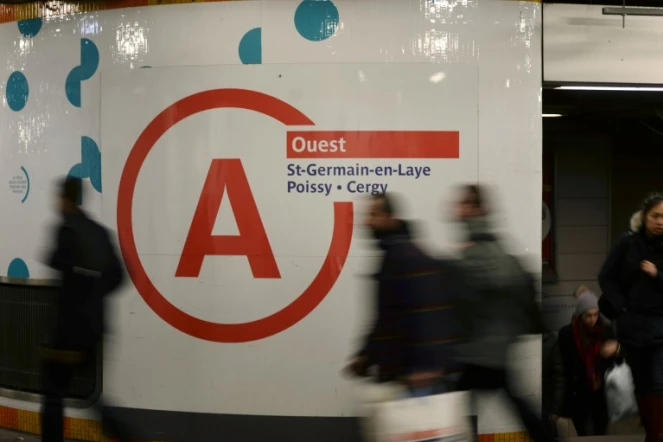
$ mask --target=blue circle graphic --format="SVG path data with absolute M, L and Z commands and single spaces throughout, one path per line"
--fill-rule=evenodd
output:
M 339 13 L 337 8 L 331 0 L 304 0 L 296 9 L 294 20 L 296 29 L 302 37 L 310 41 L 321 41 L 330 37 L 336 32 L 339 22 Z
M 7 82 L 6 89 L 6 97 L 8 105 L 10 109 L 17 112 L 23 109 L 28 101 L 29 91 L 29 87 L 27 79 L 23 73 L 15 70 L 10 76 Z
M 242 38 L 239 44 L 239 57 L 243 64 L 262 64 L 262 58 L 261 33 L 261 28 L 254 28 L 246 33 Z
M 25 261 L 19 258 L 15 258 L 10 262 L 7 272 L 7 276 L 14 278 L 21 278 L 25 279 L 29 278 L 29 270 Z
M 18 21 L 18 27 L 19 31 L 24 37 L 28 38 L 32 38 L 36 36 L 40 31 L 42 27 L 43 22 L 42 18 L 36 18 L 23 20 Z

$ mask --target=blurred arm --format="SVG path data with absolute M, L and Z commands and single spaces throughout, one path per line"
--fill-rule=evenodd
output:
M 69 227 L 64 226 L 59 229 L 57 234 L 55 248 L 50 257 L 49 262 L 50 267 L 61 272 L 71 271 L 75 265 L 75 237 L 74 233 Z
M 373 322 L 373 324 L 370 329 L 368 333 L 364 336 L 360 350 L 356 353 L 355 358 L 366 358 L 370 361 L 371 360 L 373 336 L 375 335 L 375 331 L 377 327 L 378 319 L 380 318 L 376 318 Z
M 118 288 L 124 280 L 124 268 L 114 245 L 110 238 L 107 238 L 108 248 L 108 266 L 105 277 L 106 281 L 106 292 L 109 293 Z
M 628 246 L 629 234 L 623 236 L 610 251 L 599 273 L 599 283 L 602 291 L 602 295 L 607 299 L 610 305 L 617 315 L 625 311 L 625 298 L 622 292 L 619 282 L 619 276 L 621 273 L 622 258 Z

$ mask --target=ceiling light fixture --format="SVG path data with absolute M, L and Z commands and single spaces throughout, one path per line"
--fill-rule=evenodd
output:
M 553 88 L 559 90 L 566 90 L 589 91 L 606 91 L 629 92 L 663 92 L 663 87 L 639 86 L 626 86 L 622 87 L 618 86 L 592 86 L 588 85 L 586 86 L 580 85 L 578 86 L 560 86 Z
M 636 7 L 604 7 L 602 11 L 603 15 L 634 16 L 663 16 L 663 8 Z

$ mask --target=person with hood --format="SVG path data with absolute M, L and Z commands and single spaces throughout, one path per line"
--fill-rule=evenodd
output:
M 576 307 L 571 324 L 564 327 L 559 331 L 557 343 L 554 350 L 553 363 L 555 368 L 554 391 L 554 414 L 551 419 L 553 424 L 559 416 L 569 417 L 573 422 L 578 436 L 601 436 L 606 434 L 609 420 L 604 385 L 604 377 L 609 365 L 609 358 L 619 355 L 619 348 L 614 338 L 613 331 L 608 321 L 599 314 L 598 297 L 585 286 L 580 286 L 576 291 Z
M 47 263 L 62 276 L 57 309 L 57 321 L 54 337 L 44 350 L 45 375 L 43 403 L 41 416 L 42 442 L 64 442 L 64 415 L 63 400 L 68 386 L 77 366 L 96 356 L 104 332 L 104 298 L 121 284 L 125 273 L 106 229 L 88 217 L 77 205 L 82 199 L 82 187 L 80 179 L 68 177 L 61 183 L 58 199 L 58 210 L 62 220 L 56 230 L 55 243 Z M 96 406 L 102 415 L 104 430 L 122 441 L 136 440 L 127 426 L 122 424 L 106 409 L 100 403 Z
M 617 339 L 622 344 L 626 360 L 632 370 L 636 396 L 640 412 L 640 419 L 647 435 L 647 442 L 663 442 L 663 194 L 655 193 L 644 199 L 642 209 L 631 218 L 631 230 L 620 238 L 612 248 L 599 274 L 599 281 L 603 294 L 600 304 L 603 312 L 609 319 L 616 321 Z
M 367 224 L 383 254 L 379 270 L 375 276 L 377 287 L 375 307 L 376 317 L 371 329 L 364 339 L 361 348 L 353 357 L 348 367 L 350 374 L 363 377 L 368 376 L 370 368 L 375 368 L 375 380 L 379 383 L 400 383 L 412 389 L 426 389 L 440 381 L 443 375 L 453 373 L 453 347 L 459 338 L 461 330 L 453 309 L 455 297 L 452 271 L 446 271 L 441 263 L 425 254 L 414 242 L 407 223 L 397 217 L 395 197 L 391 194 L 385 193 L 371 198 Z
M 464 293 L 459 305 L 465 327 L 465 339 L 458 349 L 459 361 L 466 365 L 457 388 L 462 391 L 504 391 L 521 419 L 523 424 L 535 442 L 550 441 L 553 437 L 544 422 L 522 398 L 517 397 L 510 380 L 507 366 L 509 350 L 521 335 L 541 334 L 544 328 L 536 298 L 537 290 L 535 281 L 531 274 L 525 270 L 519 261 L 504 250 L 489 221 L 490 212 L 485 189 L 477 185 L 465 185 L 460 190 L 460 197 L 456 204 L 456 216 L 465 228 L 467 237 L 462 247 L 462 257 L 460 264 L 464 277 L 472 291 Z

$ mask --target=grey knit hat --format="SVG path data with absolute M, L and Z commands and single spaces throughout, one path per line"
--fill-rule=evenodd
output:
M 596 295 L 588 289 L 578 294 L 576 307 L 575 314 L 576 317 L 579 317 L 589 310 L 594 309 L 599 309 L 598 300 Z

